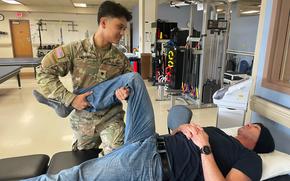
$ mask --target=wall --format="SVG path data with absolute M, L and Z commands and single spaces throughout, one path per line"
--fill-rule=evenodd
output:
M 239 16 L 238 13 L 238 9 L 237 4 L 239 3 L 233 3 L 232 6 L 232 11 L 231 18 L 232 18 L 229 37 L 229 49 L 231 49 L 241 51 L 254 52 L 255 48 L 257 33 L 259 18 L 259 16 Z M 248 64 L 252 64 L 253 57 L 249 56 L 238 56 L 238 60 L 247 60 Z
M 190 7 L 188 6 L 181 7 L 178 9 L 179 8 L 174 8 L 169 6 L 169 3 L 162 3 L 164 4 L 159 4 L 157 12 L 158 16 L 158 19 L 165 20 L 171 22 L 178 22 L 178 27 L 181 28 L 188 28 L 187 23 L 189 22 L 190 14 Z M 139 9 L 138 5 L 133 7 L 132 11 L 133 19 L 132 18 L 133 26 L 133 47 L 135 47 L 135 48 L 139 46 L 139 32 L 138 19 Z M 198 30 L 199 31 L 201 31 L 202 27 L 202 11 L 197 11 L 195 7 L 194 10 L 194 16 L 193 20 L 194 28 Z
M 262 32 L 261 48 L 260 49 L 258 69 L 256 81 L 256 89 L 254 94 L 281 105 L 290 108 L 290 96 L 285 94 L 262 87 L 261 84 L 263 73 L 264 66 L 266 58 L 267 46 L 267 42 L 270 25 L 272 8 L 272 4 L 273 0 L 267 0 L 265 15 L 264 24 L 264 28 Z M 290 129 L 283 126 L 271 120 L 265 118 L 253 112 L 252 119 L 255 122 L 261 122 L 270 127 L 275 139 L 277 149 L 286 152 L 290 154 L 290 146 L 285 145 L 289 145 L 290 139 Z
M 38 13 L 24 13 L 24 15 L 21 19 L 25 20 L 29 20 L 30 24 L 31 37 L 33 48 L 33 56 L 36 57 L 37 55 L 37 48 L 39 44 L 38 28 L 37 23 L 39 19 L 50 20 L 68 20 L 75 21 L 73 22 L 79 26 L 74 27 L 79 32 L 68 32 L 69 26 L 68 28 L 68 23 L 52 22 L 46 22 L 46 26 L 44 26 L 48 31 L 41 31 L 42 37 L 42 44 L 61 44 L 60 32 L 60 28 L 62 28 L 63 36 L 63 42 L 66 43 L 77 40 L 85 38 L 86 31 L 90 36 L 96 31 L 97 27 L 96 19 L 96 15 L 86 15 L 72 14 Z M 3 12 L 4 16 L 5 16 L 5 20 L 0 22 L 0 31 L 8 32 L 8 35 L 0 36 L 0 57 L 13 57 L 11 37 L 10 30 L 9 20 L 14 19 L 19 19 L 15 16 L 15 12 Z
M 158 18 L 162 20 L 165 20 L 171 22 L 178 22 L 178 27 L 181 28 L 188 28 L 187 24 L 188 24 L 190 17 L 190 6 L 185 6 L 178 8 L 171 7 L 170 8 L 169 3 L 162 3 L 164 4 L 160 4 L 158 10 Z M 193 9 L 193 26 L 196 30 L 201 31 L 202 27 L 202 11 L 196 11 L 196 5 Z
M 253 16 L 239 17 L 237 14 L 237 3 L 233 3 L 232 10 L 233 11 L 232 16 L 232 21 L 230 33 L 229 38 L 230 36 L 229 43 L 229 48 L 242 51 L 248 51 L 253 52 L 255 51 L 255 47 L 259 17 L 260 16 Z M 158 6 L 158 19 L 164 20 L 172 22 L 178 22 L 178 28 L 188 28 L 187 23 L 189 22 L 190 14 L 190 6 L 185 6 L 178 8 L 169 7 L 169 3 L 163 3 Z M 138 36 L 139 32 L 138 21 L 138 6 L 134 6 L 132 11 L 133 17 L 133 47 L 138 47 Z M 193 13 L 194 15 L 193 20 L 194 28 L 201 32 L 202 26 L 202 11 L 197 11 L 196 8 L 193 8 L 194 12 Z
M 156 38 L 156 28 L 153 28 L 151 27 L 152 23 L 156 21 L 157 17 L 158 0 L 151 0 L 149 1 L 145 1 L 144 4 L 145 5 L 144 8 L 145 11 L 144 16 L 144 32 L 143 37 L 144 45 L 144 49 L 143 53 L 151 53 L 152 49 L 151 48 L 152 43 L 154 43 Z M 139 38 L 140 40 L 140 37 Z
M 233 3 L 232 6 L 232 14 L 231 16 L 232 20 L 229 37 L 229 48 L 232 49 L 241 51 L 245 51 L 254 52 L 255 50 L 256 39 L 258 26 L 259 18 L 259 16 L 238 16 L 237 7 L 237 3 Z
M 139 17 L 139 6 L 137 5 L 133 7 L 132 10 L 132 15 L 133 31 L 133 48 L 137 48 L 139 45 L 139 23 L 138 25 Z

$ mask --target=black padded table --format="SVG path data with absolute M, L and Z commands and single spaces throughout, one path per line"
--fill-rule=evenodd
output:
M 36 155 L 32 155 L 16 157 L 10 158 L 0 159 L 0 180 L 3 181 L 14 181 L 22 179 L 34 177 L 42 174 L 46 173 L 48 165 L 49 160 L 49 156 L 48 156 L 44 154 L 38 154 Z
M 0 66 L 0 83 L 2 83 L 14 76 L 17 76 L 18 84 L 19 89 L 21 86 L 20 78 L 19 74 L 20 72 L 21 66 Z
M 64 169 L 70 168 L 74 166 L 78 165 L 86 161 L 91 159 L 98 158 L 98 154 L 102 151 L 99 149 L 93 149 L 89 150 L 71 151 L 66 151 L 57 153 L 53 155 L 50 161 L 49 167 L 48 168 L 47 173 L 51 174 L 55 174 L 59 172 Z
M 264 180 L 267 181 L 290 181 L 290 175 L 281 175 L 283 176 L 278 176 L 270 179 Z
M 0 58 L 0 66 L 14 66 L 29 67 L 33 67 L 34 69 L 34 73 L 36 77 L 36 67 L 41 64 L 41 62 L 42 58 Z

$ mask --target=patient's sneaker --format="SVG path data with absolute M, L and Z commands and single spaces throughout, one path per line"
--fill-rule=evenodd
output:
M 58 101 L 51 99 L 47 98 L 40 93 L 36 90 L 33 90 L 33 94 L 37 101 L 41 103 L 49 106 L 52 107 L 59 116 L 64 118 L 65 117 L 66 117 L 71 113 L 74 108 L 71 106 L 67 107 L 62 103 Z

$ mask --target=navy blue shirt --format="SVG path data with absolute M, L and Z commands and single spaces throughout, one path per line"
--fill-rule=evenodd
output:
M 260 157 L 254 152 L 246 148 L 237 140 L 231 136 L 229 136 L 219 129 L 214 127 L 207 127 L 203 129 L 205 130 L 209 137 L 209 141 L 212 151 L 213 155 L 218 166 L 222 174 L 226 177 L 226 176 L 233 167 L 239 170 L 249 177 L 252 181 L 256 181 L 260 180 L 262 172 L 262 161 Z M 199 148 L 190 140 L 187 139 L 186 136 L 181 133 L 177 133 L 176 135 L 167 137 L 165 138 L 167 151 L 172 168 L 171 180 L 193 181 L 204 181 L 201 161 Z

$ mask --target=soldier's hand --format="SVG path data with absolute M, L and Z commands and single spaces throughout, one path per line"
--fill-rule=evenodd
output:
M 129 88 L 122 87 L 120 88 L 115 91 L 116 98 L 117 97 L 120 101 L 125 100 L 126 100 L 130 93 L 130 92 Z
M 74 99 L 71 105 L 76 109 L 78 110 L 82 110 L 90 106 L 89 102 L 87 101 L 86 97 L 92 94 L 93 92 L 91 91 L 89 92 L 87 92 L 83 94 L 77 95 Z

